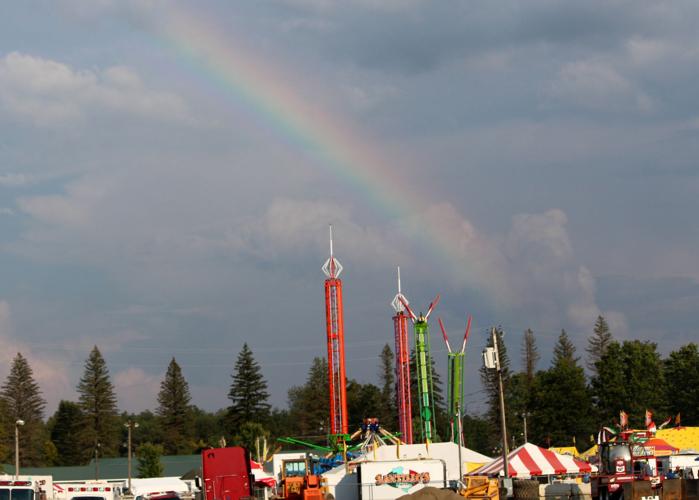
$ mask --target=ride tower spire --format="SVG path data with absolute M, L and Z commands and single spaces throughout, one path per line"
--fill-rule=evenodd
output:
M 413 444 L 412 409 L 410 381 L 410 348 L 407 324 L 408 317 L 402 302 L 408 303 L 407 298 L 401 293 L 400 266 L 397 270 L 398 278 L 398 292 L 390 304 L 396 313 L 393 317 L 394 327 L 396 368 L 396 405 L 398 412 L 399 429 L 402 441 L 407 444 Z
M 338 278 L 343 269 L 339 261 L 333 255 L 333 243 L 332 224 L 329 228 L 330 242 L 330 256 L 322 267 L 322 271 L 326 274 L 325 288 L 326 328 L 327 337 L 329 393 L 330 405 L 330 435 L 344 435 L 348 434 L 348 421 L 346 397 L 346 381 L 342 291 L 342 281 Z

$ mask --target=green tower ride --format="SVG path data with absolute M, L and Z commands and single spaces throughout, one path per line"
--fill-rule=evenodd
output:
M 448 352 L 448 410 L 450 421 L 451 441 L 463 446 L 464 443 L 459 420 L 462 414 L 462 406 L 464 398 L 463 386 L 463 370 L 465 349 L 470 329 L 471 321 L 471 316 L 468 316 L 466 329 L 462 344 L 461 351 L 452 351 L 445 328 L 440 318 L 438 320 Z
M 439 300 L 439 294 L 429 306 L 426 314 L 416 316 L 409 306 L 406 300 L 401 299 L 413 322 L 415 333 L 415 364 L 417 383 L 417 396 L 419 404 L 420 430 L 420 439 L 427 443 L 432 442 L 434 435 L 434 426 L 433 384 L 429 327 L 427 322 L 429 317 Z

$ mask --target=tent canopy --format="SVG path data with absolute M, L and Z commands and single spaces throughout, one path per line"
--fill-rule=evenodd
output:
M 509 472 L 512 477 L 526 477 L 566 474 L 577 474 L 591 472 L 592 468 L 589 463 L 576 459 L 569 455 L 562 455 L 550 450 L 539 447 L 530 443 L 526 443 L 508 454 Z M 468 474 L 473 475 L 486 475 L 490 476 L 503 474 L 504 465 L 502 457 L 500 457 Z

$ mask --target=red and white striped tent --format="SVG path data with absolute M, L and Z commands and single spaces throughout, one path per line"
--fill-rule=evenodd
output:
M 270 474 L 263 470 L 263 465 L 253 460 L 251 460 L 251 471 L 254 476 L 256 483 L 260 483 L 269 488 L 273 488 L 275 486 L 276 482 L 275 478 Z
M 508 454 L 510 476 L 522 478 L 537 476 L 568 474 L 579 474 L 592 472 L 592 466 L 584 461 L 578 460 L 569 455 L 562 455 L 529 443 L 526 443 Z M 494 476 L 503 474 L 503 459 L 501 457 L 469 473 L 471 475 L 483 475 Z

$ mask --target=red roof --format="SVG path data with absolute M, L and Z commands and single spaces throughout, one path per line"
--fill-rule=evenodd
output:
M 508 456 L 510 477 L 525 477 L 566 474 L 577 474 L 591 472 L 591 465 L 584 461 L 578 460 L 568 455 L 561 455 L 550 450 L 539 447 L 530 443 L 526 443 L 510 453 Z M 499 475 L 503 473 L 503 459 L 501 457 L 473 471 L 470 475 Z

